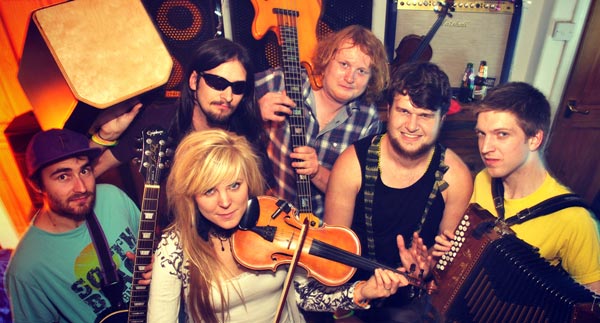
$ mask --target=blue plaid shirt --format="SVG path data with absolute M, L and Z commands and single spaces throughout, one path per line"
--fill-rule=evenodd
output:
M 339 155 L 349 146 L 359 139 L 382 132 L 382 125 L 377 109 L 374 105 L 368 105 L 361 103 L 360 98 L 347 103 L 324 129 L 320 129 L 316 118 L 315 97 L 307 75 L 303 72 L 302 94 L 307 113 L 304 113 L 306 129 L 306 144 L 315 149 L 321 166 L 330 170 Z M 289 156 L 293 148 L 290 142 L 291 134 L 288 119 L 282 123 L 268 122 L 266 126 L 270 140 L 267 151 L 274 172 L 275 182 L 274 190 L 278 196 L 298 206 L 296 177 L 295 172 L 291 165 L 292 160 Z M 255 74 L 256 84 L 255 94 L 257 99 L 269 92 L 277 92 L 285 90 L 282 69 L 271 69 Z M 311 184 L 311 193 L 312 213 L 322 219 L 324 214 L 324 193 Z

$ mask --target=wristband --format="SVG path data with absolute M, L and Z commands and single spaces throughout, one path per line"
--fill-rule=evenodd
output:
M 336 320 L 348 318 L 354 315 L 354 310 L 350 310 L 350 311 L 344 314 L 339 316 L 334 313 L 333 316 L 334 320 Z
M 106 140 L 100 137 L 101 136 L 97 133 L 93 133 L 91 137 L 91 140 L 95 143 L 102 146 L 109 147 L 115 146 L 118 144 L 118 140 L 111 140 L 113 141 Z

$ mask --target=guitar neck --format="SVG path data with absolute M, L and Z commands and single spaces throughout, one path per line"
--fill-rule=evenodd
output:
M 369 271 L 373 271 L 378 268 L 386 269 L 402 275 L 406 277 L 409 284 L 423 289 L 423 284 L 422 280 L 412 277 L 408 273 L 399 271 L 394 268 L 381 264 L 369 259 L 337 247 L 318 240 L 313 240 L 309 253 L 309 254 L 335 261 L 349 266 Z
M 437 19 L 430 29 L 426 36 L 424 37 L 416 51 L 413 53 L 409 59 L 409 62 L 413 62 L 417 60 L 423 53 L 426 47 L 427 47 L 442 24 L 445 18 L 448 14 L 448 12 L 454 5 L 453 1 L 448 1 L 442 5 L 441 1 L 442 9 L 439 13 Z
M 304 102 L 302 94 L 302 88 L 303 82 L 301 64 L 299 58 L 299 54 L 297 24 L 298 11 L 286 9 L 274 9 L 274 13 L 278 16 L 279 28 L 282 41 L 282 60 L 285 79 L 285 84 L 286 94 L 293 100 L 296 105 L 292 110 L 289 120 L 291 131 L 291 138 L 292 148 L 294 148 L 306 145 L 306 135 L 305 112 Z M 302 213 L 312 213 L 310 180 L 309 176 L 296 173 L 296 178 L 298 202 L 298 210 Z
M 145 321 L 147 309 L 149 286 L 139 284 L 139 280 L 143 279 L 142 275 L 145 271 L 145 267 L 150 264 L 152 260 L 155 241 L 155 233 L 157 220 L 159 195 L 160 195 L 160 185 L 154 185 L 146 184 L 144 188 L 139 228 L 133 274 L 133 278 L 131 290 L 131 297 L 129 305 L 128 322 Z

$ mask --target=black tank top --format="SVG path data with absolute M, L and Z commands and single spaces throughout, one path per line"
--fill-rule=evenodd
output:
M 396 241 L 397 234 L 402 234 L 407 244 L 411 241 L 413 233 L 420 225 L 425 207 L 436 180 L 435 174 L 440 165 L 441 153 L 446 150 L 442 145 L 437 144 L 431 161 L 425 173 L 419 180 L 409 187 L 398 189 L 386 186 L 382 181 L 378 172 L 375 187 L 372 219 L 376 261 L 395 268 L 400 266 L 400 259 Z M 371 136 L 354 143 L 359 162 L 361 166 L 362 178 L 361 188 L 356 198 L 354 215 L 351 228 L 355 231 L 360 240 L 363 255 L 368 255 L 367 235 L 365 219 L 364 200 L 366 162 L 368 149 L 371 144 L 373 137 Z M 441 192 L 438 190 L 421 229 L 420 234 L 428 248 L 434 244 L 434 239 L 438 232 L 445 205 Z M 354 278 L 367 280 L 373 273 L 358 270 Z

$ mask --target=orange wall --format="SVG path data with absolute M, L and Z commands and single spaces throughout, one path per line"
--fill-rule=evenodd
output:
M 1 0 L 0 5 L 0 157 L 0 199 L 4 205 L 7 214 L 0 213 L 0 217 L 9 217 L 14 227 L 4 226 L 0 227 L 0 243 L 3 242 L 1 238 L 14 234 L 20 236 L 27 227 L 32 209 L 32 203 L 26 188 L 26 184 L 20 175 L 19 167 L 14 157 L 4 132 L 15 117 L 30 111 L 31 107 L 17 79 L 18 66 L 24 43 L 30 15 L 34 10 L 57 3 L 64 2 L 64 0 Z M 14 247 L 9 244 L 2 247 Z

